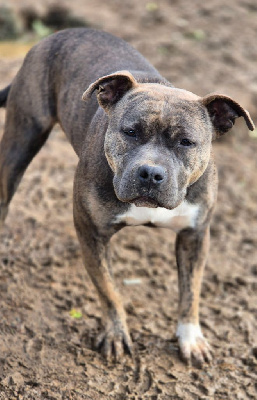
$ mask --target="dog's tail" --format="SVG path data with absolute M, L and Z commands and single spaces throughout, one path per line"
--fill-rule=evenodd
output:
M 11 85 L 8 85 L 6 88 L 0 91 L 0 107 L 5 107 L 7 102 L 8 95 L 11 87 Z

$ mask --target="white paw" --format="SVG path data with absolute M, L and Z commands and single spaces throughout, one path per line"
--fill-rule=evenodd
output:
M 203 364 L 205 361 L 210 362 L 212 359 L 211 350 L 209 345 L 202 333 L 199 324 L 187 323 L 183 323 L 179 322 L 177 328 L 176 335 L 178 339 L 180 350 L 182 357 L 186 362 L 190 362 L 192 359 L 198 363 Z

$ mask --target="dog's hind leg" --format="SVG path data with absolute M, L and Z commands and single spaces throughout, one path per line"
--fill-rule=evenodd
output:
M 12 88 L 8 97 L 6 121 L 5 125 L 4 132 L 0 146 L 0 223 L 2 226 L 8 211 L 8 206 L 26 169 L 33 158 L 37 153 L 45 142 L 53 126 L 55 121 L 49 108 L 43 103 L 39 93 L 36 94 L 37 99 L 29 97 L 29 92 L 16 83 Z

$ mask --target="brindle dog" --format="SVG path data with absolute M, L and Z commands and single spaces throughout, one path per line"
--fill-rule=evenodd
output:
M 209 227 L 217 192 L 217 176 L 212 154 L 212 141 L 232 128 L 236 118 L 242 116 L 250 130 L 255 128 L 247 111 L 231 98 L 218 94 L 208 95 L 202 98 L 188 91 L 176 88 L 159 74 L 138 52 L 123 41 L 109 34 L 89 29 L 71 29 L 54 34 L 32 48 L 26 57 L 20 70 L 10 86 L 0 92 L 0 105 L 7 107 L 6 123 L 0 150 L 0 215 L 3 222 L 7 214 L 8 206 L 26 168 L 45 142 L 54 124 L 59 122 L 78 156 L 79 160 L 74 183 L 74 221 L 86 268 L 98 292 L 103 308 L 106 321 L 104 330 L 97 340 L 97 344 L 108 359 L 122 357 L 125 350 L 132 351 L 132 345 L 120 296 L 115 288 L 108 254 L 110 237 L 124 226 L 142 224 L 168 228 L 177 231 L 176 248 L 179 282 L 179 311 L 177 335 L 182 356 L 187 361 L 193 359 L 200 363 L 211 360 L 210 348 L 200 329 L 198 311 L 201 282 L 209 247 Z

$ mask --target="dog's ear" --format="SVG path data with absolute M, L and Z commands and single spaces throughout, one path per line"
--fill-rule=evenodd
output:
M 89 86 L 87 90 L 83 94 L 82 98 L 85 102 L 89 98 L 90 98 L 94 91 L 97 90 L 97 98 L 100 106 L 106 111 L 107 111 L 116 103 L 121 99 L 126 92 L 132 88 L 137 86 L 137 82 L 131 73 L 127 71 L 118 71 L 118 72 L 100 78 Z
M 207 109 L 211 119 L 217 138 L 224 134 L 232 128 L 235 122 L 235 119 L 239 117 L 244 117 L 246 123 L 249 130 L 254 130 L 255 126 L 247 110 L 243 109 L 240 105 L 228 96 L 216 94 L 216 93 L 205 96 L 202 100 L 203 104 Z

